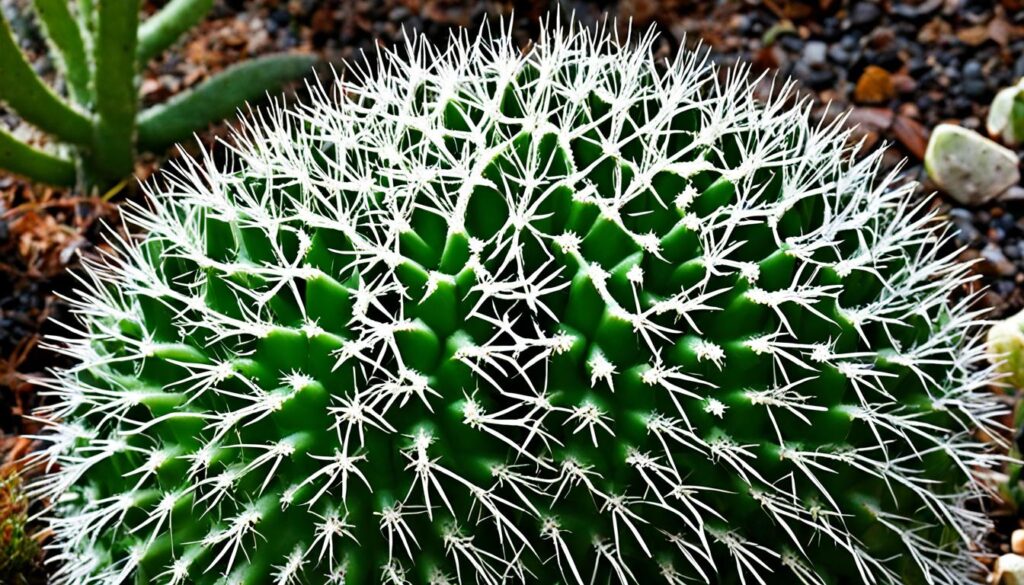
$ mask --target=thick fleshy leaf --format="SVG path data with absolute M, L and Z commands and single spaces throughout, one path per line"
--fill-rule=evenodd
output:
M 139 28 L 137 50 L 139 63 L 144 64 L 165 50 L 186 32 L 201 21 L 213 6 L 214 0 L 171 0 L 157 12 L 144 21 Z
M 3 81 L 0 85 L 0 100 L 17 113 L 26 121 L 60 139 L 74 144 L 88 144 L 92 137 L 92 128 L 89 118 L 72 107 L 55 94 L 34 72 L 21 51 L 5 18 L 0 13 L 0 71 L 3 75 Z
M 73 185 L 76 177 L 76 171 L 73 163 L 32 147 L 20 141 L 0 128 L 0 169 L 24 176 L 30 179 L 53 185 Z
M 314 56 L 302 54 L 284 54 L 258 58 L 240 63 L 203 82 L 192 90 L 178 94 L 165 103 L 151 107 L 140 114 L 138 122 L 138 142 L 141 150 L 160 151 L 214 122 L 231 116 L 247 102 L 258 99 L 288 82 L 309 73 L 318 59 Z
M 68 0 L 34 0 L 35 9 L 52 50 L 64 74 L 71 95 L 77 103 L 86 107 L 91 100 L 89 85 L 91 73 L 86 54 L 85 44 L 79 24 L 71 13 Z

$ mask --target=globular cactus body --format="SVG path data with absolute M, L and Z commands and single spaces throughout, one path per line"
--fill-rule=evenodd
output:
M 781 98 L 759 103 L 744 69 L 725 75 L 692 52 L 660 65 L 651 57 L 652 34 L 620 44 L 609 33 L 558 28 L 521 53 L 506 35 L 456 40 L 444 52 L 416 41 L 306 107 L 264 112 L 236 139 L 234 168 L 217 171 L 208 159 L 183 163 L 130 219 L 148 235 L 89 269 L 73 299 L 82 327 L 59 344 L 80 364 L 54 376 L 50 458 L 61 466 L 35 487 L 60 498 L 52 520 L 64 583 L 646 583 L 960 583 L 974 566 L 966 550 L 987 522 L 962 504 L 981 490 L 967 470 L 997 465 L 1000 456 L 972 439 L 973 428 L 994 426 L 1001 409 L 987 395 L 968 303 L 947 300 L 967 278 L 964 268 L 935 252 L 944 237 L 928 211 L 907 202 L 914 186 L 876 177 L 879 155 L 855 163 L 840 123 L 814 126 Z

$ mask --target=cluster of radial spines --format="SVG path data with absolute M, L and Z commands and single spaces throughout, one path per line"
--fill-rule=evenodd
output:
M 53 377 L 45 462 L 56 469 L 34 486 L 52 499 L 58 583 L 265 583 L 685 583 L 962 582 L 974 566 L 966 551 L 986 520 L 962 505 L 980 490 L 969 472 L 1001 461 L 971 434 L 996 427 L 1002 409 L 987 397 L 970 303 L 947 300 L 968 278 L 964 269 L 934 252 L 946 238 L 928 210 L 907 203 L 913 187 L 877 175 L 878 155 L 855 162 L 840 122 L 816 126 L 784 96 L 757 103 L 746 70 L 720 71 L 692 52 L 658 65 L 651 56 L 653 34 L 624 40 L 607 31 L 555 26 L 524 52 L 505 33 L 455 38 L 444 51 L 415 39 L 315 99 L 307 106 L 258 112 L 234 141 L 234 167 L 218 171 L 208 158 L 184 161 L 128 218 L 146 240 L 118 242 L 119 255 L 91 264 L 71 300 L 81 323 L 53 343 L 79 363 Z

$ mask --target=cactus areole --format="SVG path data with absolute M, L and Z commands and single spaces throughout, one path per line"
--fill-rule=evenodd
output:
M 878 173 L 879 153 L 856 162 L 841 123 L 811 124 L 806 107 L 789 108 L 784 98 L 757 101 L 747 70 L 722 72 L 692 51 L 660 63 L 652 56 L 653 33 L 625 40 L 608 31 L 553 25 L 524 52 L 503 32 L 459 37 L 443 50 L 414 39 L 303 106 L 260 113 L 233 141 L 231 167 L 217 169 L 207 156 L 179 164 L 128 217 L 145 238 L 119 242 L 119 252 L 89 265 L 72 301 L 79 323 L 54 342 L 78 364 L 52 375 L 48 461 L 57 465 L 34 488 L 52 499 L 53 550 L 61 583 L 605 584 L 964 583 L 978 566 L 967 551 L 986 527 L 986 516 L 963 504 L 983 491 L 969 470 L 996 466 L 1004 457 L 974 439 L 976 428 L 994 427 L 1002 409 L 985 394 L 988 377 L 968 303 L 948 299 L 968 279 L 965 268 L 935 251 L 946 235 L 927 208 L 909 202 L 914 187 Z

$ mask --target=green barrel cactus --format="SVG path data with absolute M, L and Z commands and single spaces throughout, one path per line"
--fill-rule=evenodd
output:
M 53 500 L 51 550 L 60 583 L 604 584 L 963 583 L 979 567 L 968 551 L 987 525 L 985 515 L 966 503 L 984 493 L 971 469 L 995 467 L 1006 456 L 974 438 L 978 427 L 995 435 L 1003 409 L 990 397 L 971 299 L 948 300 L 969 278 L 965 268 L 937 251 L 948 236 L 927 206 L 909 202 L 914 186 L 879 174 L 879 153 L 857 161 L 842 122 L 811 124 L 806 106 L 790 107 L 787 94 L 760 103 L 747 70 L 721 71 L 695 52 L 660 63 L 652 55 L 653 34 L 619 40 L 612 32 L 555 25 L 522 52 L 506 32 L 457 37 L 443 50 L 413 38 L 300 107 L 261 112 L 234 140 L 228 169 L 203 156 L 181 163 L 128 217 L 143 237 L 115 242 L 119 252 L 89 265 L 71 301 L 80 322 L 53 343 L 78 363 L 49 379 L 49 446 L 39 460 L 52 468 L 33 488 Z

